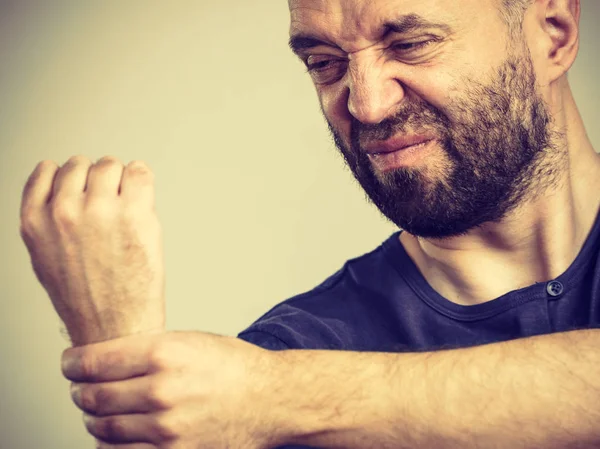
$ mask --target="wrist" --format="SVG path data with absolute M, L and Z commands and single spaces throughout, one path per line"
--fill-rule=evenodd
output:
M 88 345 L 130 336 L 145 334 L 151 335 L 160 334 L 166 332 L 165 319 L 151 323 L 130 323 L 128 324 L 122 323 L 111 325 L 104 323 L 96 325 L 95 323 L 89 322 L 78 325 L 74 325 L 70 323 L 60 330 L 64 336 L 68 335 L 73 347 Z

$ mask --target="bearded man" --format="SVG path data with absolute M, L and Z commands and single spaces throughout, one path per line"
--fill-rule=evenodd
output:
M 307 66 L 336 145 L 370 200 L 400 229 L 371 252 L 353 260 L 313 290 L 278 304 L 235 338 L 199 333 L 165 332 L 160 233 L 152 208 L 152 173 L 139 162 L 125 167 L 112 157 L 94 164 L 79 156 L 60 168 L 48 162 L 38 165 L 24 191 L 22 211 L 22 231 L 35 267 L 75 345 L 63 353 L 63 374 L 73 382 L 72 399 L 84 412 L 86 427 L 103 448 L 395 448 L 600 448 L 600 159 L 588 139 L 566 76 L 578 53 L 580 0 L 290 0 L 290 47 Z

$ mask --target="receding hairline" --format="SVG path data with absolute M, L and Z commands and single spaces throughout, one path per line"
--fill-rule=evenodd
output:
M 523 21 L 525 13 L 534 1 L 532 0 L 491 0 L 495 3 L 501 18 L 508 28 L 509 35 L 514 38 L 519 34 L 522 29 Z M 291 11 L 292 8 L 292 4 L 301 0 L 288 0 L 288 6 Z
M 533 0 L 495 0 L 498 4 L 498 6 L 503 14 L 504 18 L 508 21 L 518 20 L 531 4 Z M 291 8 L 293 2 L 298 0 L 288 0 L 288 7 Z

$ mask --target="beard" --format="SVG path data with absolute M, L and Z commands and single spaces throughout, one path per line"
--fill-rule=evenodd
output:
M 328 119 L 329 127 L 335 143 L 353 174 L 366 193 L 369 200 L 396 226 L 418 237 L 443 239 L 467 234 L 470 230 L 490 222 L 499 222 L 520 205 L 557 185 L 568 161 L 563 136 L 552 130 L 550 112 L 537 90 L 533 64 L 528 49 L 524 49 L 520 57 L 513 52 L 494 73 L 489 84 L 466 80 L 464 95 L 450 103 L 444 111 L 419 99 L 413 100 L 408 97 L 397 114 L 377 124 L 364 124 L 352 118 L 349 148 Z M 424 163 L 417 167 L 403 167 L 381 173 L 375 170 L 364 147 L 370 142 L 387 139 L 398 134 L 421 134 L 425 132 L 435 135 L 437 148 L 432 151 Z

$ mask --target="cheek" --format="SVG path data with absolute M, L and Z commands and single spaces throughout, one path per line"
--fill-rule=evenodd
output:
M 536 85 L 536 89 L 538 93 L 547 104 L 557 104 L 557 98 L 552 97 L 553 92 L 557 93 L 560 91 L 551 89 L 552 85 L 551 74 L 547 69 L 544 59 L 535 54 L 531 54 L 531 58 L 532 62 Z
M 410 99 L 413 95 L 417 99 L 444 111 L 447 105 L 452 103 L 456 98 L 460 96 L 466 82 L 454 72 L 445 71 L 440 68 L 434 67 L 429 67 L 418 70 L 414 70 L 411 77 L 406 79 L 404 84 L 406 92 L 406 97 Z
M 317 93 L 323 114 L 329 123 L 343 139 L 345 144 L 348 145 L 350 140 L 350 134 L 352 117 L 348 110 L 348 94 L 341 85 L 320 86 L 316 87 Z

